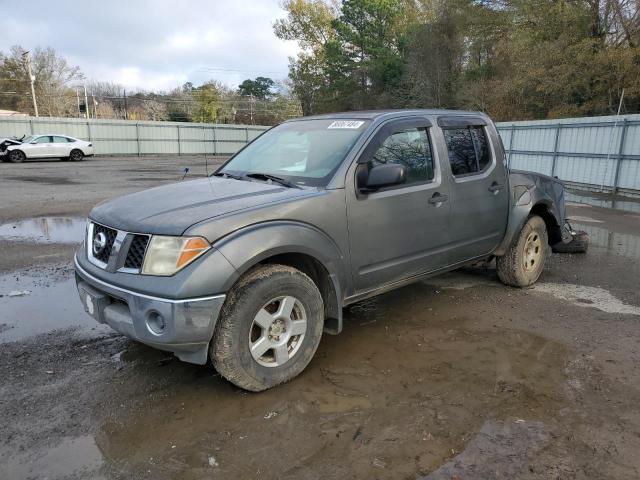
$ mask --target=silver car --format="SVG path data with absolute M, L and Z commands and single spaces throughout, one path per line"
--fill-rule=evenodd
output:
M 21 144 L 7 146 L 6 150 L 4 154 L 5 159 L 14 163 L 20 163 L 28 159 L 51 158 L 56 158 L 67 159 L 73 161 L 81 161 L 85 156 L 94 156 L 94 148 L 92 143 L 64 135 L 56 134 L 39 134 L 29 136 L 23 139 Z

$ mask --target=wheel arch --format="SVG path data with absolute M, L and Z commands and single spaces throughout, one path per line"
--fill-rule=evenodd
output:
M 548 235 L 548 244 L 552 245 L 562 240 L 562 227 L 553 207 L 553 201 L 542 191 L 534 187 L 530 189 L 519 199 L 511 206 L 508 223 L 503 240 L 493 255 L 498 256 L 504 255 L 508 249 L 515 240 L 527 221 L 531 215 L 538 215 L 544 220 Z M 522 198 L 528 198 L 529 202 L 523 202 Z
M 17 148 L 7 149 L 7 157 L 9 157 L 10 156 L 12 152 L 18 152 L 22 153 L 25 158 L 25 159 L 29 157 L 25 151 L 18 147 Z
M 231 278 L 223 288 L 227 291 L 232 288 L 239 278 L 257 265 L 275 263 L 290 266 L 303 272 L 313 280 L 322 295 L 325 311 L 325 332 L 332 334 L 339 334 L 342 328 L 342 298 L 349 279 L 343 266 L 346 260 L 339 247 L 326 233 L 311 225 L 300 222 L 288 221 L 274 221 L 249 226 L 235 232 L 217 241 L 213 245 L 231 264 L 237 270 L 237 276 Z

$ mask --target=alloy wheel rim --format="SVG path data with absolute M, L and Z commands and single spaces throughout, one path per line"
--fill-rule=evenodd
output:
M 266 367 L 279 367 L 287 363 L 297 352 L 302 344 L 307 328 L 307 315 L 302 303 L 296 298 L 292 296 L 283 296 L 272 299 L 268 302 L 258 311 L 253 320 L 249 333 L 249 349 L 254 360 L 259 364 Z
M 524 247 L 524 253 L 523 257 L 524 269 L 527 271 L 532 271 L 538 268 L 541 260 L 542 250 L 542 244 L 540 236 L 537 232 L 531 232 L 527 237 Z

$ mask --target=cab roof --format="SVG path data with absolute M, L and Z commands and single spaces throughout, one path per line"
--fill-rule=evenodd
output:
M 413 115 L 427 115 L 431 116 L 452 115 L 472 115 L 486 117 L 483 112 L 458 110 L 436 109 L 386 109 L 382 110 L 374 110 L 352 111 L 332 113 L 322 114 L 304 117 L 301 118 L 305 120 L 320 119 L 360 119 L 375 120 L 381 118 L 392 118 Z

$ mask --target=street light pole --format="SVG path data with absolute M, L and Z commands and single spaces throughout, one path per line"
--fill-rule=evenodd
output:
M 89 107 L 87 93 L 86 84 L 83 84 L 84 91 L 85 105 L 85 116 L 88 120 L 90 118 L 89 115 Z
M 35 117 L 39 117 L 37 103 L 35 93 L 34 82 L 35 84 L 35 76 L 32 75 L 31 60 L 29 55 L 29 51 L 25 51 L 22 55 L 25 61 L 27 67 L 30 84 L 31 92 L 33 103 Z

